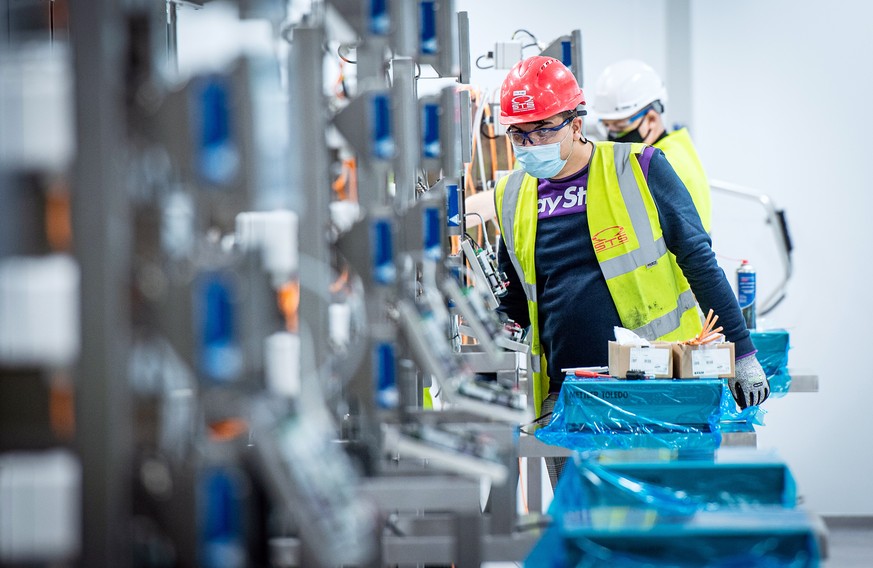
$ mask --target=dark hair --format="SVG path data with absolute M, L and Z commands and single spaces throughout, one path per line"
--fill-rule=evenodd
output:
M 560 115 L 563 120 L 580 117 L 587 115 L 587 111 L 582 103 L 574 109 L 562 111 Z

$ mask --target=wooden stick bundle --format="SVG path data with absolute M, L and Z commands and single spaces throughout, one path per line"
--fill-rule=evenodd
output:
M 713 342 L 719 339 L 723 335 L 720 333 L 723 329 L 722 325 L 714 329 L 713 328 L 718 319 L 718 316 L 713 314 L 713 310 L 710 309 L 705 319 L 702 330 L 696 337 L 682 343 L 693 345 L 701 345 Z

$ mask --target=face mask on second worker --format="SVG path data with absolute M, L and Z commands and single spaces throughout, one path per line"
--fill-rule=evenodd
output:
M 646 137 L 639 131 L 642 124 L 636 128 L 623 133 L 608 132 L 608 140 L 625 143 L 642 143 Z
M 650 133 L 643 134 L 641 131 L 642 126 L 645 121 L 645 116 L 647 115 L 649 108 L 645 108 L 637 114 L 628 119 L 628 124 L 631 124 L 641 117 L 643 118 L 638 126 L 634 128 L 619 132 L 611 131 L 607 133 L 608 140 L 625 143 L 642 143 L 648 135 Z

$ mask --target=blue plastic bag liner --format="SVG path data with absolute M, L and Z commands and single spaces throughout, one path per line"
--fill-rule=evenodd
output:
M 569 517 L 607 514 L 601 521 L 608 522 L 609 513 L 614 510 L 632 508 L 643 518 L 652 519 L 651 515 L 691 516 L 702 506 L 686 493 L 634 478 L 614 469 L 617 465 L 598 464 L 594 460 L 582 458 L 576 453 L 565 465 L 548 512 L 562 527 Z
M 771 397 L 777 398 L 786 395 L 790 388 L 792 378 L 786 369 L 781 369 L 772 375 L 768 375 L 771 391 Z
M 648 458 L 634 459 L 632 452 L 621 461 L 600 459 L 593 461 L 569 460 L 555 493 L 553 504 L 556 512 L 589 506 L 595 504 L 617 506 L 657 504 L 660 511 L 668 510 L 676 514 L 687 514 L 690 510 L 713 510 L 726 507 L 738 510 L 769 506 L 795 507 L 797 500 L 796 483 L 788 467 L 773 454 L 739 448 L 719 449 L 713 459 L 691 459 L 682 456 L 656 460 Z
M 719 421 L 721 424 L 723 433 L 725 431 L 724 427 L 730 423 L 756 425 L 764 426 L 764 417 L 768 412 L 756 405 L 739 410 L 730 391 L 726 381 L 723 381 L 723 388 L 720 411 L 720 416 Z
M 750 524 L 748 515 L 733 513 L 699 513 L 691 522 L 684 524 L 660 524 L 645 530 L 578 531 L 574 535 L 563 532 L 556 526 L 550 528 L 525 561 L 524 566 L 532 568 L 738 568 L 816 568 L 820 566 L 818 546 L 812 524 L 799 511 L 779 510 L 765 519 L 760 517 Z
M 691 517 L 646 516 L 629 507 L 626 514 L 610 513 L 608 527 L 598 526 L 597 517 L 588 519 L 578 515 L 565 521 L 560 532 L 568 544 L 566 554 L 568 566 L 641 568 L 656 567 L 687 568 L 766 568 L 775 567 L 810 568 L 819 566 L 819 552 L 814 523 L 806 512 L 794 509 L 774 508 L 751 513 L 726 510 L 698 512 Z
M 548 512 L 554 522 L 528 556 L 525 565 L 540 567 L 632 567 L 640 568 L 673 567 L 677 568 L 816 567 L 820 562 L 814 521 L 802 511 L 791 509 L 796 501 L 795 483 L 787 467 L 772 454 L 738 449 L 718 450 L 714 460 L 661 459 L 653 462 L 634 461 L 639 452 L 625 453 L 627 461 L 607 463 L 584 460 L 578 455 L 567 462 Z
M 548 527 L 526 558 L 523 565 L 527 568 L 566 568 L 578 565 L 580 556 L 571 543 L 562 536 L 560 528 L 556 523 Z
M 780 396 L 788 392 L 791 379 L 787 369 L 788 359 L 788 352 L 790 348 L 789 333 L 785 330 L 750 331 L 750 336 L 755 346 L 758 351 L 756 355 L 770 383 L 771 391 L 771 396 Z
M 712 450 L 720 445 L 719 421 L 721 417 L 724 381 L 716 379 L 684 380 L 650 380 L 638 381 L 598 380 L 565 380 L 549 425 L 536 431 L 536 437 L 545 443 L 585 452 L 603 450 L 643 448 L 664 448 L 674 450 Z

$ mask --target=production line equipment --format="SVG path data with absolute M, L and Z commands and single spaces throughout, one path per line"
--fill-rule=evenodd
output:
M 549 445 L 519 430 L 533 421 L 524 330 L 495 311 L 507 290 L 482 215 L 465 207 L 477 161 L 483 190 L 497 180 L 498 109 L 470 85 L 469 21 L 452 0 L 319 0 L 304 8 L 281 0 L 238 0 L 239 19 L 265 19 L 273 51 L 241 52 L 227 65 L 182 76 L 178 73 L 177 10 L 209 8 L 200 0 L 153 2 L 100 0 L 79 6 L 65 41 L 22 42 L 21 18 L 2 22 L 8 36 L 0 49 L 0 119 L 21 128 L 0 130 L 0 506 L 0 564 L 150 566 L 364 566 L 535 561 L 558 552 L 597 560 L 599 554 L 637 554 L 665 543 L 781 537 L 779 553 L 817 565 L 820 528 L 795 503 L 787 468 L 751 457 L 751 465 L 731 466 L 722 459 L 725 431 L 715 461 L 652 463 L 646 455 L 620 450 L 600 461 L 575 456 L 548 534 L 549 519 L 518 513 L 519 456 L 528 457 L 529 509 L 540 511 L 540 462 L 530 458 L 572 455 L 566 444 Z M 621 446 L 638 424 L 623 419 L 619 434 L 588 430 L 627 414 L 700 433 L 693 454 L 711 453 L 717 442 L 707 427 L 724 394 L 720 380 L 658 388 L 656 381 L 586 381 L 572 385 L 584 403 L 596 388 L 603 405 L 563 406 L 551 429 L 563 426 L 585 442 Z M 537 50 L 563 60 L 582 82 L 581 34 L 577 30 Z M 716 472 L 729 489 L 750 471 L 767 472 L 767 495 L 747 495 L 702 483 Z M 749 531 L 746 501 L 767 506 L 768 521 Z M 423 76 L 452 79 L 456 83 L 423 95 Z M 493 143 L 491 181 L 484 176 L 483 132 Z M 499 44 L 501 66 L 526 49 Z M 636 391 L 636 402 L 619 404 L 622 389 Z M 771 309 L 782 297 L 776 293 L 764 303 Z M 788 252 L 787 231 L 775 221 Z
M 55 13 L 43 4 L 20 2 L 0 15 L 0 565 L 23 565 L 27 563 L 69 563 L 82 551 L 83 467 L 76 453 L 74 396 L 76 363 L 83 349 L 82 320 L 79 300 L 83 268 L 74 255 L 70 225 L 71 167 L 75 152 L 72 94 L 71 52 L 65 38 L 66 25 L 60 16 L 55 27 L 47 19 Z
M 28 377 L 30 388 L 2 398 L 51 403 L 38 428 L 29 428 L 32 415 L 3 413 L 2 473 L 54 492 L 53 510 L 28 501 L 0 511 L 0 521 L 13 514 L 17 539 L 6 539 L 9 524 L 0 524 L 0 562 L 78 562 L 84 565 L 201 566 L 257 565 L 377 566 L 419 562 L 477 564 L 485 560 L 521 560 L 534 544 L 537 533 L 517 531 L 518 425 L 532 420 L 524 379 L 526 353 L 518 326 L 499 318 L 493 310 L 506 287 L 489 244 L 468 236 L 464 206 L 466 164 L 472 160 L 472 98 L 458 83 L 426 96 L 418 93 L 422 72 L 469 83 L 469 23 L 451 0 L 314 2 L 304 13 L 278 0 L 238 1 L 239 19 L 267 19 L 275 52 L 243 52 L 222 68 L 178 74 L 178 10 L 206 9 L 208 2 L 94 2 L 78 9 L 70 30 L 71 55 L 58 44 L 38 56 L 43 72 L 32 74 L 31 52 L 0 51 L 7 103 L 31 104 L 17 95 L 63 84 L 45 107 L 66 118 L 59 145 L 27 145 L 44 126 L 25 123 L 26 138 L 0 161 L 3 228 L 19 227 L 16 237 L 0 241 L 0 374 Z M 480 479 L 491 484 L 487 506 L 480 502 Z M 7 330 L 7 312 L 29 325 Z M 48 222 L 18 227 L 18 218 Z

